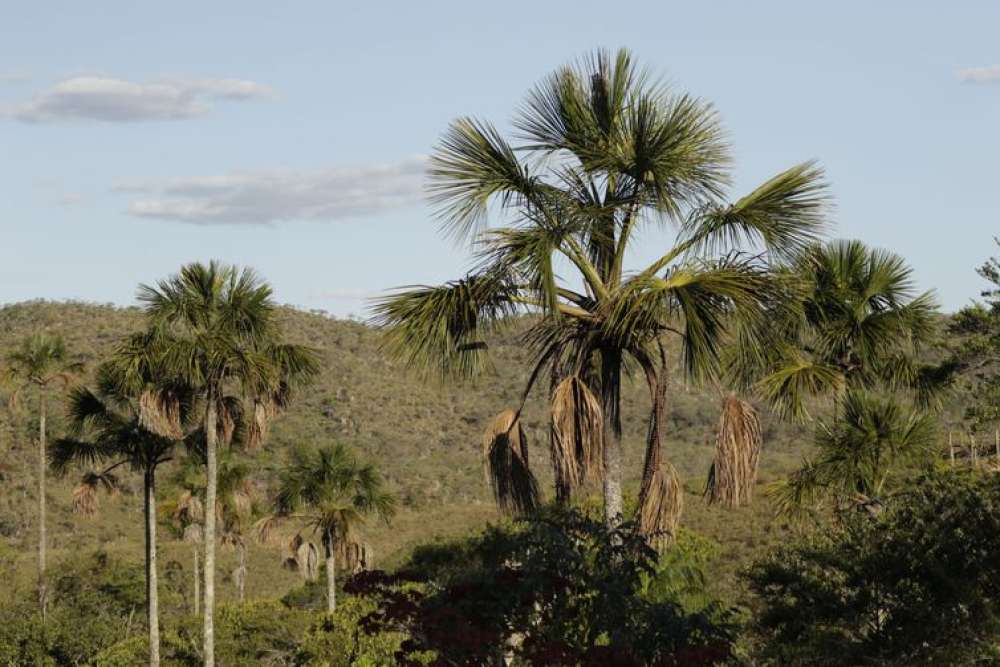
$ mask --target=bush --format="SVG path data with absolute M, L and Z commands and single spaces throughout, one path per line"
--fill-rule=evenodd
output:
M 531 664 L 560 665 L 709 665 L 730 656 L 733 636 L 727 613 L 715 604 L 689 614 L 664 584 L 647 598 L 642 588 L 657 577 L 657 555 L 629 523 L 613 531 L 578 511 L 555 511 L 521 522 L 516 528 L 491 528 L 481 536 L 450 549 L 443 545 L 416 551 L 410 565 L 394 575 L 369 571 L 353 578 L 344 589 L 373 596 L 379 608 L 359 622 L 368 631 L 398 630 L 410 635 L 394 658 L 399 665 L 418 664 L 408 652 L 433 651 L 444 664 L 487 664 L 503 650 Z
M 762 606 L 755 623 L 763 641 L 762 656 L 782 664 L 838 665 L 965 664 L 996 657 L 994 647 L 1000 626 L 997 621 L 1000 610 L 1000 487 L 995 476 L 964 472 L 934 472 L 910 483 L 909 490 L 894 497 L 886 511 L 876 518 L 857 512 L 842 515 L 836 527 L 820 531 L 798 544 L 780 550 L 750 567 L 747 577 Z

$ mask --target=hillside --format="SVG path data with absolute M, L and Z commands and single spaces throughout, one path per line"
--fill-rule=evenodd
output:
M 283 314 L 288 337 L 319 349 L 324 369 L 316 384 L 298 396 L 291 410 L 275 422 L 265 449 L 251 458 L 263 493 L 290 447 L 344 440 L 381 468 L 401 502 L 401 511 L 390 528 L 372 524 L 367 534 L 380 564 L 391 564 L 416 543 L 468 532 L 498 518 L 485 485 L 480 456 L 480 436 L 487 419 L 504 407 L 517 405 L 528 370 L 527 357 L 514 333 L 493 342 L 497 372 L 477 383 L 456 387 L 435 386 L 408 373 L 380 353 L 377 332 L 365 324 L 285 308 Z M 753 508 L 736 511 L 705 507 L 700 495 L 713 453 L 714 428 L 720 401 L 714 392 L 679 385 L 671 395 L 666 454 L 684 478 L 687 494 L 683 524 L 722 543 L 716 586 L 729 588 L 736 568 L 758 549 L 781 541 L 788 527 L 774 522 L 761 492 Z M 26 586 L 33 568 L 35 493 L 35 408 L 29 400 L 16 410 L 0 407 L 0 453 L 4 483 L 0 490 L 0 557 L 22 574 L 21 583 Z M 142 326 L 139 310 L 80 303 L 27 302 L 0 308 L 0 354 L 4 355 L 27 334 L 42 330 L 63 335 L 70 350 L 92 368 L 121 336 Z M 102 500 L 99 515 L 88 519 L 70 512 L 72 478 L 51 483 L 49 500 L 52 561 L 101 546 L 138 560 L 141 553 L 141 503 L 137 478 L 120 497 Z M 811 432 L 807 427 L 783 425 L 765 414 L 765 446 L 759 484 L 765 484 L 799 464 Z M 626 456 L 633 494 L 640 469 L 648 406 L 644 383 L 632 382 L 625 388 L 624 413 Z M 281 546 L 251 546 L 249 592 L 251 596 L 280 595 L 297 584 L 297 576 L 280 568 Z M 546 492 L 551 495 L 546 428 L 538 392 L 529 399 L 525 422 L 532 445 L 532 464 Z M 161 561 L 179 569 L 188 567 L 191 547 L 164 529 Z M 50 434 L 58 437 L 62 427 L 58 406 L 51 420 Z M 228 573 L 234 555 L 223 550 L 220 570 Z M 223 583 L 221 595 L 233 595 L 231 583 Z M 170 498 L 171 488 L 163 484 L 160 499 Z

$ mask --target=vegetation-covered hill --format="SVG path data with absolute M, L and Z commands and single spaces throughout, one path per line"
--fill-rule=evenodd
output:
M 295 400 L 290 411 L 275 422 L 264 450 L 250 457 L 260 492 L 264 494 L 290 448 L 340 441 L 352 444 L 364 457 L 377 463 L 400 500 L 401 510 L 390 527 L 372 524 L 367 535 L 380 564 L 396 562 L 415 542 L 460 534 L 498 519 L 484 479 L 480 439 L 488 419 L 505 407 L 516 407 L 529 366 L 516 330 L 493 342 L 497 369 L 484 380 L 464 386 L 442 386 L 407 373 L 380 353 L 378 332 L 365 324 L 287 308 L 283 311 L 290 339 L 319 349 L 324 363 L 318 380 Z M 721 399 L 713 389 L 673 386 L 670 396 L 667 453 L 685 481 L 687 496 L 683 524 L 721 542 L 722 585 L 730 583 L 730 576 L 758 547 L 778 542 L 786 526 L 774 523 L 762 493 L 752 509 L 733 511 L 706 507 L 700 496 L 714 449 L 714 431 Z M 110 350 L 121 336 L 140 328 L 141 314 L 135 309 L 80 303 L 29 302 L 0 308 L 0 353 L 4 354 L 26 335 L 40 330 L 64 336 L 68 349 L 90 368 Z M 4 557 L 30 581 L 35 499 L 35 422 L 30 401 L 13 409 L 5 404 L 0 411 L 0 444 L 5 482 L 0 493 L 0 527 Z M 99 520 L 71 513 L 72 477 L 50 484 L 51 544 L 54 561 L 101 545 L 131 557 L 141 553 L 141 492 L 138 478 L 119 498 L 102 500 Z M 809 440 L 809 428 L 786 425 L 765 416 L 765 445 L 759 486 L 792 469 L 800 461 Z M 649 404 L 645 385 L 636 380 L 625 387 L 624 418 L 627 467 L 631 493 L 636 494 Z M 282 545 L 263 546 L 251 545 L 248 591 L 250 596 L 279 595 L 298 583 L 296 576 L 280 568 Z M 525 414 L 534 467 L 547 494 L 551 495 L 546 426 L 539 392 L 529 398 Z M 190 547 L 165 530 L 162 560 L 188 564 Z M 63 428 L 58 408 L 52 418 L 51 434 L 58 436 Z M 233 555 L 223 552 L 222 572 L 227 572 Z M 168 483 L 161 488 L 161 502 L 172 494 Z M 223 587 L 223 596 L 234 594 L 232 585 Z

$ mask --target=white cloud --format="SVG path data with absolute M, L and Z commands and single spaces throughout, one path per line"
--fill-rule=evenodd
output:
M 118 79 L 89 76 L 81 76 L 65 80 L 35 96 L 31 101 L 15 108 L 11 115 L 18 120 L 31 123 L 76 120 L 112 122 L 127 122 L 186 119 L 207 113 L 211 100 L 241 101 L 272 96 L 272 89 L 252 81 L 233 79 L 169 80 L 153 83 L 136 83 Z
M 983 67 L 965 68 L 957 71 L 957 75 L 960 81 L 968 83 L 1000 83 L 1000 65 L 992 65 Z
M 413 204 L 421 200 L 425 161 L 424 157 L 415 157 L 388 164 L 330 168 L 308 171 L 287 171 L 243 172 L 227 175 L 184 178 L 161 183 L 129 184 L 116 186 L 116 191 L 138 195 L 127 207 L 127 212 L 135 216 L 205 225 L 232 224 L 261 225 L 300 220 L 330 221 L 370 214 Z

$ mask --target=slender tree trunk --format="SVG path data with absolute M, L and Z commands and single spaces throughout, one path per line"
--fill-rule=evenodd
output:
M 621 521 L 622 513 L 622 439 L 621 400 L 621 384 L 622 362 L 621 353 L 617 350 L 601 349 L 601 404 L 604 411 L 604 519 L 610 529 Z
M 239 548 L 239 567 L 238 594 L 239 602 L 243 603 L 245 599 L 246 559 L 246 546 L 240 541 Z
M 601 377 L 602 406 L 604 413 L 604 481 L 603 485 L 606 523 L 610 529 L 621 521 L 623 510 L 622 492 L 623 470 L 622 432 L 620 410 L 621 356 L 619 350 L 605 349 L 601 351 L 602 364 Z
M 334 546 L 331 531 L 327 529 L 325 544 L 326 548 L 325 553 L 326 560 L 325 564 L 328 581 L 327 583 L 328 603 L 328 612 L 332 613 L 336 611 L 336 598 L 335 565 Z
M 204 574 L 203 644 L 204 662 L 205 667 L 214 667 L 214 613 L 215 591 L 214 581 L 215 567 L 215 546 L 217 475 L 217 415 L 216 396 L 214 391 L 208 391 L 205 425 L 206 447 L 206 474 L 207 478 L 205 502 L 204 543 L 205 551 Z
M 46 474 L 47 470 L 46 451 L 46 427 L 47 407 L 44 389 L 40 389 L 39 406 L 39 463 L 38 474 L 39 486 L 38 577 L 38 595 L 43 624 L 45 620 L 47 608 L 46 554 L 47 531 L 46 526 Z
M 196 617 L 200 613 L 200 594 L 201 584 L 200 561 L 200 545 L 196 544 L 194 548 L 194 558 L 193 562 L 194 566 L 194 584 L 193 607 L 193 612 Z
M 149 640 L 149 667 L 158 667 L 160 663 L 160 649 L 159 626 L 157 563 L 156 544 L 155 471 L 151 470 L 146 472 L 145 485 L 146 552 L 147 613 Z

